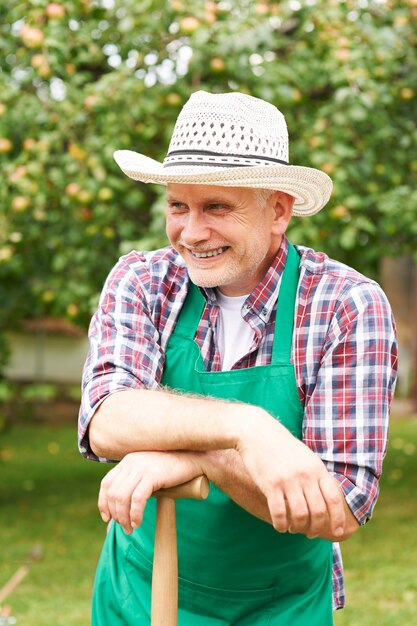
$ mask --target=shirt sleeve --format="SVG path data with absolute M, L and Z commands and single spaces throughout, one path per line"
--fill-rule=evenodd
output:
M 97 408 L 108 395 L 130 388 L 156 388 L 161 377 L 163 366 L 163 355 L 159 343 L 159 334 L 152 320 L 149 302 L 149 273 L 144 262 L 140 264 L 140 259 L 136 259 L 134 269 L 130 266 L 128 257 L 123 257 L 110 273 L 102 292 L 98 308 L 92 319 L 89 330 L 90 346 L 83 372 L 82 385 L 82 398 L 79 416 L 79 426 L 78 430 L 79 448 L 82 455 L 93 460 L 108 461 L 95 455 L 90 446 L 88 436 L 88 426 Z
M 354 285 L 339 303 L 329 326 L 313 392 L 306 403 L 304 425 L 304 442 L 317 453 L 339 482 L 351 511 L 360 524 L 366 523 L 370 518 L 379 493 L 379 479 L 382 469 L 382 462 L 386 453 L 389 412 L 395 386 L 397 365 L 397 347 L 394 322 L 390 306 L 384 293 L 376 283 L 367 282 Z

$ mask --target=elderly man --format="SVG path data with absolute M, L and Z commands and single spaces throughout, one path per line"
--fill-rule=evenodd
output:
M 288 164 L 288 137 L 284 116 L 270 103 L 240 93 L 216 94 L 196 92 L 180 112 L 164 164 L 127 150 L 114 153 L 121 169 L 134 180 L 167 185 L 167 232 L 171 246 L 152 252 L 132 252 L 121 259 L 110 274 L 90 329 L 91 346 L 85 369 L 83 399 L 80 417 L 80 449 L 87 458 L 120 461 L 103 480 L 98 503 L 104 521 L 111 521 L 96 576 L 93 604 L 93 625 L 149 625 L 151 571 L 156 502 L 149 497 L 156 489 L 176 485 L 204 473 L 213 484 L 206 502 L 184 501 L 178 505 L 179 593 L 179 621 L 180 625 L 325 626 L 332 624 L 332 609 L 344 605 L 343 578 L 339 545 L 370 518 L 378 493 L 378 480 L 386 447 L 388 413 L 395 380 L 396 358 L 395 330 L 389 305 L 379 286 L 354 270 L 308 248 L 291 245 L 285 235 L 291 216 L 308 216 L 320 210 L 330 198 L 331 180 L 321 171 Z

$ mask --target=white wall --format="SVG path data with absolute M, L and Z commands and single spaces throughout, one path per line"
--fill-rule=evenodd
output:
M 88 349 L 88 342 L 87 337 L 71 337 L 47 335 L 41 333 L 35 334 L 24 333 L 20 334 L 10 333 L 8 339 L 11 350 L 11 357 L 5 371 L 6 376 L 10 381 L 42 382 L 76 384 L 80 383 L 82 370 Z

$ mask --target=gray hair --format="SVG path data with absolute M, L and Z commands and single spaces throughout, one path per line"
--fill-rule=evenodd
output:
M 275 190 L 267 189 L 255 189 L 255 198 L 256 202 L 260 208 L 264 206 L 269 199 L 275 192 Z

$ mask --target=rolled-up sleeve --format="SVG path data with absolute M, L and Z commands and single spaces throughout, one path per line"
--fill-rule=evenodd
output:
M 376 283 L 366 282 L 352 286 L 339 303 L 328 329 L 314 387 L 305 407 L 304 440 L 320 457 L 339 482 L 351 511 L 360 524 L 366 523 L 371 516 L 379 493 L 379 480 L 387 447 L 389 413 L 395 385 L 397 365 L 397 348 L 395 326 L 390 306 L 384 293 Z
M 135 269 L 132 268 L 128 257 L 122 257 L 110 274 L 102 291 L 98 308 L 91 321 L 89 331 L 90 346 L 83 372 L 82 385 L 82 398 L 79 416 L 79 448 L 82 455 L 90 459 L 103 461 L 106 459 L 98 459 L 90 447 L 88 435 L 88 426 L 96 410 L 106 397 L 121 390 L 144 387 L 156 389 L 161 376 L 163 365 L 163 356 L 159 343 L 159 334 L 153 323 L 149 303 L 149 276 L 140 258 L 135 258 Z

